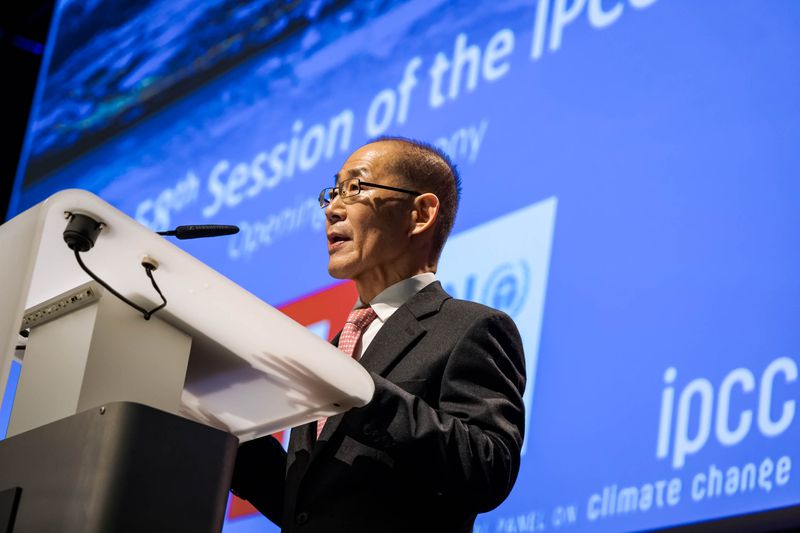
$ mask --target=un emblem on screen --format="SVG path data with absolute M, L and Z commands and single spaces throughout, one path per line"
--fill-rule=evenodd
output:
M 523 259 L 518 261 L 505 263 L 496 268 L 489 276 L 484 286 L 481 301 L 487 305 L 503 311 L 513 317 L 519 312 L 525 302 L 530 279 L 529 266 Z
M 519 260 L 503 263 L 492 270 L 489 275 L 484 277 L 477 274 L 468 274 L 461 284 L 446 284 L 447 291 L 457 297 L 481 303 L 500 310 L 513 317 L 519 313 L 523 307 L 527 298 L 530 281 L 530 268 L 526 261 Z

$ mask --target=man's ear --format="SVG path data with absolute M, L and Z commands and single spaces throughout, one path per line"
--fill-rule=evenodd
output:
M 410 235 L 418 235 L 427 231 L 435 225 L 440 207 L 440 203 L 438 197 L 432 193 L 425 193 L 416 197 L 414 201 L 414 208 L 412 212 L 412 225 Z

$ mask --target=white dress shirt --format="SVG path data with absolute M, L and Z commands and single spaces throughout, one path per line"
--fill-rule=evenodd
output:
M 364 332 L 358 344 L 355 349 L 354 358 L 359 360 L 377 334 L 380 329 L 393 313 L 403 305 L 414 295 L 428 285 L 436 281 L 435 273 L 428 272 L 411 277 L 396 283 L 387 288 L 377 295 L 370 303 L 377 316 L 370 324 Z M 366 307 L 359 297 L 353 309 Z

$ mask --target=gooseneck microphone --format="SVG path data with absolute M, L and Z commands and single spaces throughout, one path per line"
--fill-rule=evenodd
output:
M 180 240 L 199 238 L 222 236 L 235 234 L 239 232 L 239 227 L 231 225 L 183 225 L 177 227 L 173 230 L 156 232 L 160 235 L 165 236 L 173 236 Z

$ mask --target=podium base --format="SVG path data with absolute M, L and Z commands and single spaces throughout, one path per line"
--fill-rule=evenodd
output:
M 16 511 L 11 531 L 15 533 L 72 532 L 80 533 L 159 531 L 182 532 L 219 532 L 222 527 L 229 488 L 238 442 L 232 435 L 141 404 L 117 402 L 83 412 L 0 441 L 0 492 L 16 488 Z

